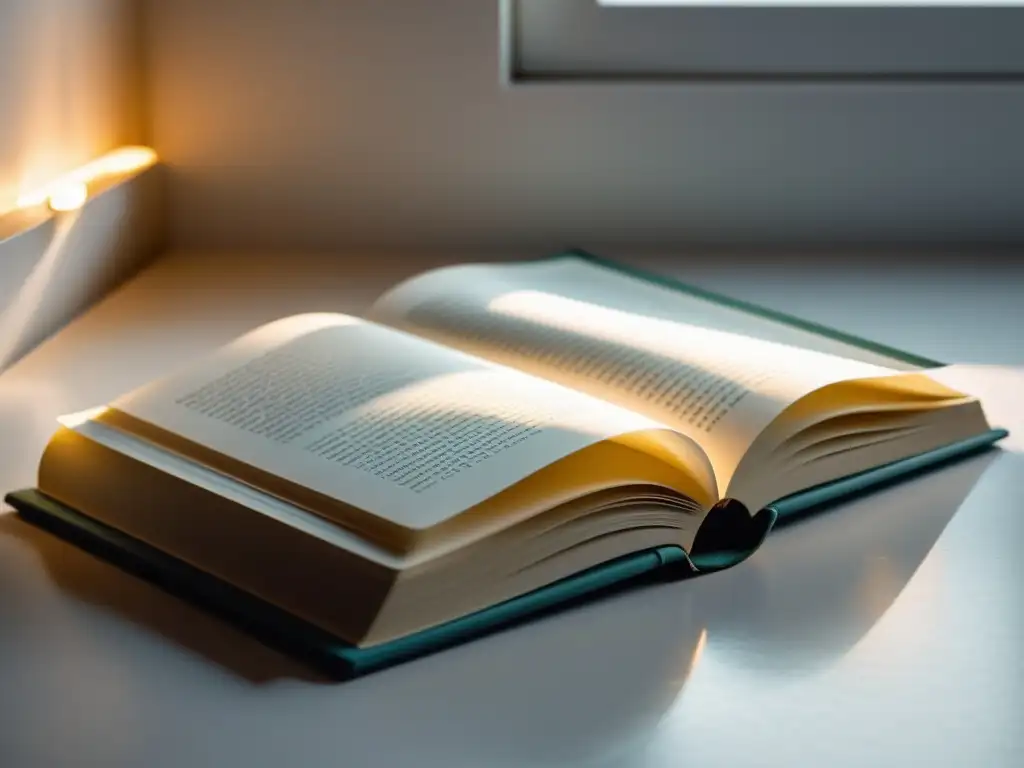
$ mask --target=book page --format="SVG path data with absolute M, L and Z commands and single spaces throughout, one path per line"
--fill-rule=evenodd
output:
M 702 307 L 696 311 L 690 297 L 576 260 L 559 259 L 512 265 L 466 265 L 434 271 L 399 286 L 376 303 L 371 314 L 376 320 L 550 379 L 610 401 L 663 422 L 694 439 L 710 457 L 720 488 L 726 488 L 739 462 L 758 434 L 791 404 L 818 388 L 843 380 L 891 375 L 897 371 L 870 363 L 702 326 Z
M 559 459 L 608 437 L 664 426 L 630 412 L 548 382 L 394 330 L 341 315 L 320 314 L 289 318 L 257 329 L 189 368 L 115 401 L 112 408 L 256 468 L 413 530 L 428 528 L 467 509 Z

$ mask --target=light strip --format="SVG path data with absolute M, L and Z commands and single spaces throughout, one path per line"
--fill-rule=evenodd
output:
M 115 150 L 80 167 L 38 188 L 18 196 L 17 207 L 28 208 L 48 203 L 53 211 L 67 211 L 79 208 L 87 201 L 89 185 L 105 177 L 136 172 L 153 165 L 157 159 L 155 151 L 147 147 L 135 146 L 127 146 Z

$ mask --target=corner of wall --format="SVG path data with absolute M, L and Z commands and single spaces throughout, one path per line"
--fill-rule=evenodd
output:
M 153 166 L 138 174 L 124 179 L 93 196 L 78 210 L 45 216 L 36 211 L 0 218 L 0 232 L 14 224 L 20 230 L 0 243 L 0 370 L 4 369 L 146 264 L 159 251 L 163 235 L 161 167 Z
M 62 0 L 34 0 L 30 3 L 0 4 L 0 67 L 7 87 L 0 88 L 0 251 L 0 371 L 91 304 L 153 256 L 162 242 L 161 168 L 155 166 L 104 185 L 76 212 L 54 214 L 41 205 L 18 209 L 19 197 L 122 145 L 147 141 L 146 89 L 143 4 L 137 0 L 84 0 L 70 4 Z

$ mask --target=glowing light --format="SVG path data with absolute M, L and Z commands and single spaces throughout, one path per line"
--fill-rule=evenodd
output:
M 52 190 L 49 197 L 49 207 L 55 212 L 65 212 L 75 210 L 82 207 L 86 202 L 88 195 L 88 189 L 86 185 L 80 182 L 69 182 Z
M 63 426 L 69 429 L 73 429 L 87 422 L 95 419 L 103 413 L 108 410 L 108 406 L 100 406 L 78 412 L 64 415 L 58 417 L 58 422 Z
M 130 146 L 117 149 L 79 169 L 89 176 L 95 177 L 133 172 L 153 165 L 157 158 L 155 151 L 148 147 Z
M 60 177 L 41 187 L 22 194 L 17 199 L 18 206 L 24 208 L 37 206 L 49 202 L 52 209 L 58 211 L 73 210 L 82 206 L 88 195 L 88 189 L 91 184 L 107 177 L 129 174 L 140 171 L 154 164 L 158 158 L 155 151 L 147 147 L 130 146 L 117 149 L 78 168 Z M 64 200 L 79 201 L 75 205 L 64 207 Z

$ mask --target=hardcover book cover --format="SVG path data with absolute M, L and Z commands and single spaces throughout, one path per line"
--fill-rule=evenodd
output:
M 1006 436 L 1006 431 L 997 429 L 967 440 L 818 486 L 779 500 L 753 514 L 737 502 L 726 500 L 716 505 L 703 524 L 690 553 L 676 547 L 663 547 L 622 557 L 518 597 L 443 624 L 383 644 L 363 648 L 352 646 L 260 599 L 117 530 L 92 519 L 32 489 L 10 492 L 5 500 L 26 519 L 119 566 L 217 614 L 272 645 L 300 657 L 334 677 L 346 679 L 429 654 L 603 594 L 660 580 L 689 578 L 735 565 L 756 551 L 775 523 L 790 521 L 853 496 L 860 495 L 984 449 Z M 627 267 L 581 251 L 570 251 L 553 258 L 574 257 L 710 301 L 896 359 L 917 368 L 939 367 L 939 363 L 770 310 Z

